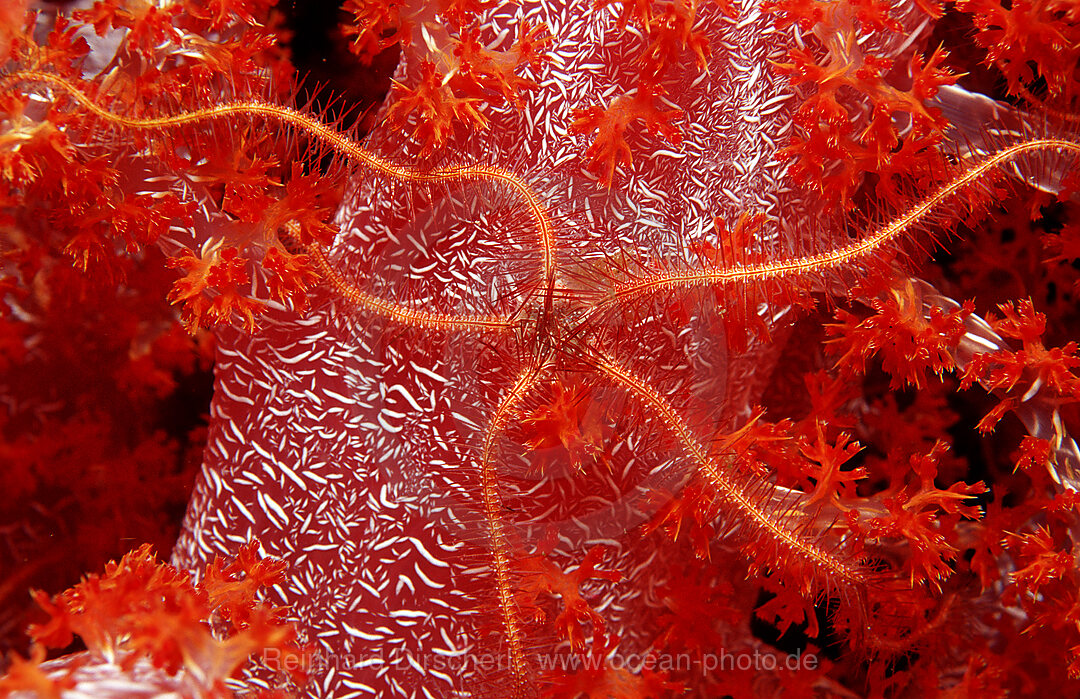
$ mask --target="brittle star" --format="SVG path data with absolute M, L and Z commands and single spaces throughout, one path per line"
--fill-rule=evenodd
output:
M 807 526 L 812 516 L 790 500 L 778 509 L 777 499 L 766 483 L 749 481 L 713 455 L 685 415 L 668 396 L 605 348 L 604 327 L 614 309 L 633 309 L 642 297 L 674 289 L 684 293 L 696 287 L 752 285 L 782 278 L 822 275 L 835 269 L 855 267 L 869 255 L 891 245 L 917 226 L 921 219 L 958 191 L 1026 152 L 1053 150 L 1080 153 L 1078 145 L 1060 139 L 1039 139 L 1017 144 L 993 154 L 895 219 L 848 246 L 803 257 L 728 267 L 703 266 L 641 275 L 581 293 L 559 283 L 568 274 L 559 265 L 559 232 L 538 196 L 517 176 L 492 166 L 466 165 L 417 171 L 376 157 L 357 143 L 304 114 L 261 102 L 225 104 L 199 111 L 151 119 L 128 118 L 105 111 L 67 81 L 42 72 L 25 72 L 6 79 L 48 84 L 66 91 L 83 107 L 109 123 L 122 128 L 159 130 L 241 115 L 271 120 L 305 131 L 366 168 L 400 182 L 441 187 L 460 182 L 487 182 L 505 187 L 529 214 L 538 252 L 535 291 L 523 291 L 519 310 L 513 314 L 475 315 L 426 310 L 373 295 L 345 279 L 318 245 L 308 248 L 325 280 L 339 297 L 362 312 L 401 326 L 441 332 L 492 334 L 508 339 L 524 366 L 487 418 L 478 459 L 481 500 L 494 587 L 516 693 L 526 693 L 531 673 L 525 650 L 525 632 L 516 607 L 512 549 L 500 487 L 498 443 L 541 384 L 569 372 L 589 372 L 632 397 L 654 430 L 666 432 L 701 479 L 710 486 L 721 516 L 739 522 L 744 539 L 772 552 L 772 561 L 798 560 L 813 574 L 804 586 L 836 587 L 855 591 L 872 583 L 872 573 L 857 561 L 847 559 Z M 295 248 L 298 229 L 289 227 L 282 240 Z

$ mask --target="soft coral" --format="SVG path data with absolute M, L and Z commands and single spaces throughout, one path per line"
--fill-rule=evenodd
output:
M 18 691 L 58 692 L 74 684 L 73 675 L 90 664 L 113 663 L 130 673 L 143 660 L 164 672 L 169 686 L 178 686 L 205 696 L 232 696 L 225 684 L 253 654 L 260 653 L 292 671 L 292 681 L 304 681 L 304 654 L 294 644 L 295 630 L 282 619 L 282 610 L 260 601 L 261 590 L 284 579 L 284 564 L 259 557 L 255 541 L 241 548 L 236 560 L 228 564 L 218 559 L 209 565 L 201 582 L 194 582 L 189 574 L 157 561 L 148 544 L 107 565 L 103 574 L 89 574 L 78 585 L 53 597 L 39 591 L 34 596 L 49 620 L 30 628 L 30 634 L 38 644 L 30 661 L 16 660 L 9 676 L 0 680 L 0 697 Z M 44 657 L 43 647 L 65 648 L 75 635 L 86 645 L 87 653 L 41 669 L 35 667 Z

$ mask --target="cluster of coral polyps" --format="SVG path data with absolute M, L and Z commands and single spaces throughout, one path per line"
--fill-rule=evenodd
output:
M 204 459 L 173 561 L 192 572 L 254 540 L 288 572 L 265 593 L 289 611 L 308 652 L 288 651 L 317 696 L 995 696 L 1069 687 L 1080 672 L 1080 582 L 1073 552 L 1076 524 L 1076 343 L 1075 119 L 1079 16 L 1065 3 L 889 4 L 873 0 L 711 4 L 670 0 L 603 4 L 348 2 L 345 32 L 362 61 L 397 46 L 403 58 L 379 126 L 362 141 L 308 109 L 285 108 L 264 84 L 265 66 L 284 72 L 264 2 L 150 4 L 113 0 L 49 24 L 42 17 L 6 35 L 2 141 L 7 287 L 4 361 L 42 356 L 33 338 L 53 316 L 48 273 L 67 256 L 114 293 L 140 292 L 115 250 L 163 250 L 183 273 L 170 292 L 189 329 L 217 324 L 214 395 Z M 284 655 L 261 651 L 242 672 L 249 690 L 276 687 Z M 1001 104 L 955 85 L 966 69 L 1002 77 Z M 930 36 L 972 39 L 978 60 L 953 66 Z M 0 691 L 45 688 L 50 681 L 21 660 Z M 58 419 L 42 402 L 6 410 L 39 429 Z M 25 448 L 22 483 L 33 495 L 46 452 Z M 164 673 L 204 670 L 143 654 Z M 127 634 L 124 651 L 139 654 L 146 630 Z M 925 265 L 936 240 L 958 251 Z M 117 671 L 141 668 L 134 654 Z

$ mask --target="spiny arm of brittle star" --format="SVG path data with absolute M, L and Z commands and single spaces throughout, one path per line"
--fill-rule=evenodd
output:
M 909 233 L 947 199 L 1018 156 L 1032 152 L 1057 150 L 1080 156 L 1080 144 L 1062 139 L 1048 138 L 1029 141 L 1011 146 L 992 155 L 943 186 L 868 237 L 846 246 L 822 253 L 798 258 L 714 269 L 704 268 L 654 274 L 618 286 L 593 309 L 598 311 L 640 295 L 667 289 L 686 289 L 720 283 L 734 284 L 759 282 L 775 278 L 821 273 L 852 264 L 894 242 Z
M 656 415 L 671 433 L 694 464 L 698 472 L 713 489 L 715 494 L 724 505 L 733 509 L 739 523 L 810 564 L 814 569 L 825 573 L 830 581 L 854 588 L 863 588 L 871 581 L 863 569 L 853 565 L 815 544 L 782 516 L 774 518 L 732 478 L 711 460 L 675 407 L 650 384 L 608 356 L 599 356 L 596 360 L 596 368 L 611 381 Z
M 510 391 L 503 397 L 492 416 L 484 437 L 480 465 L 480 476 L 485 520 L 487 525 L 498 604 L 501 612 L 506 638 L 509 662 L 515 693 L 524 696 L 528 691 L 528 667 L 523 648 L 523 633 L 514 611 L 515 606 L 510 571 L 510 556 L 507 546 L 503 523 L 502 504 L 498 486 L 498 476 L 496 466 L 496 444 L 517 407 L 544 376 L 546 364 L 528 368 L 520 374 Z
M 293 109 L 255 100 L 233 102 L 162 117 L 134 118 L 111 112 L 98 104 L 70 81 L 43 71 L 25 70 L 0 77 L 0 91 L 18 83 L 44 83 L 61 89 L 74 99 L 80 106 L 106 122 L 126 128 L 151 131 L 177 128 L 201 122 L 237 116 L 255 116 L 270 119 L 300 129 L 335 151 L 373 171 L 399 181 L 423 184 L 435 184 L 459 181 L 492 181 L 504 184 L 521 199 L 533 220 L 539 240 L 541 256 L 541 275 L 546 289 L 552 288 L 555 275 L 557 244 L 550 219 L 535 192 L 518 176 L 492 166 L 476 165 L 462 165 L 424 170 L 392 163 L 365 149 L 361 144 L 318 119 Z
M 317 244 L 304 247 L 324 279 L 336 293 L 350 303 L 369 312 L 407 326 L 443 330 L 482 332 L 504 332 L 515 328 L 514 322 L 507 316 L 462 315 L 437 313 L 415 309 L 388 301 L 363 291 L 345 280 L 327 258 L 324 250 Z M 286 223 L 284 234 L 291 242 L 298 241 L 300 224 L 293 220 Z

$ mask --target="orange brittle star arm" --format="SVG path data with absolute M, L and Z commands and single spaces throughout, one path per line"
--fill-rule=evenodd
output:
M 114 113 L 96 103 L 83 91 L 66 79 L 41 71 L 28 70 L 15 72 L 0 79 L 0 90 L 18 83 L 44 83 L 61 89 L 90 113 L 115 126 L 140 130 L 166 130 L 196 123 L 239 115 L 272 119 L 303 131 L 333 150 L 371 170 L 402 182 L 433 184 L 460 181 L 490 181 L 502 183 L 521 199 L 533 220 L 539 240 L 541 275 L 548 298 L 554 285 L 557 244 L 550 219 L 535 192 L 514 174 L 490 166 L 464 165 L 422 170 L 390 162 L 365 149 L 361 144 L 322 121 L 294 109 L 255 100 L 233 102 L 162 117 L 135 118 Z M 485 331 L 510 329 L 515 325 L 509 317 L 487 316 L 456 316 L 420 311 L 374 297 L 349 286 L 339 274 L 333 273 L 327 277 L 339 292 L 362 307 L 408 325 Z M 315 250 L 316 263 L 325 275 L 331 269 L 324 253 Z
M 744 527 L 747 536 L 791 557 L 795 557 L 819 576 L 818 583 L 824 582 L 858 593 L 874 581 L 866 568 L 817 543 L 806 529 L 800 512 L 789 505 L 778 512 L 770 508 L 767 489 L 757 495 L 736 477 L 719 467 L 708 455 L 676 408 L 649 383 L 605 354 L 594 357 L 596 369 L 612 383 L 625 391 L 644 407 L 655 415 L 673 436 L 694 465 L 696 471 L 712 488 L 719 503 L 740 527 Z
M 831 271 L 856 262 L 896 242 L 922 222 L 944 201 L 1021 155 L 1035 152 L 1062 151 L 1080 157 L 1080 144 L 1065 139 L 1045 138 L 1022 142 L 996 152 L 944 185 L 866 238 L 827 252 L 790 259 L 781 259 L 753 264 L 715 268 L 703 267 L 652 274 L 618 285 L 594 307 L 592 311 L 599 311 L 642 295 L 668 289 L 687 289 L 715 284 L 746 284 L 786 277 L 810 275 Z
M 321 246 L 311 245 L 304 248 L 325 280 L 337 294 L 351 304 L 379 316 L 406 326 L 431 329 L 482 332 L 505 332 L 514 328 L 515 324 L 510 317 L 497 315 L 475 315 L 439 313 L 421 310 L 387 300 L 364 291 L 347 281 L 332 264 Z M 295 220 L 285 224 L 286 234 L 295 239 L 299 225 Z
M 502 520 L 502 502 L 499 494 L 497 469 L 495 463 L 496 443 L 510 421 L 515 409 L 546 374 L 547 363 L 527 368 L 520 374 L 512 388 L 502 399 L 493 414 L 484 436 L 480 465 L 480 474 L 484 515 L 487 526 L 498 605 L 506 635 L 507 650 L 515 695 L 525 696 L 528 692 L 528 665 L 524 654 L 523 633 L 515 611 L 514 593 L 510 570 L 510 557 Z

